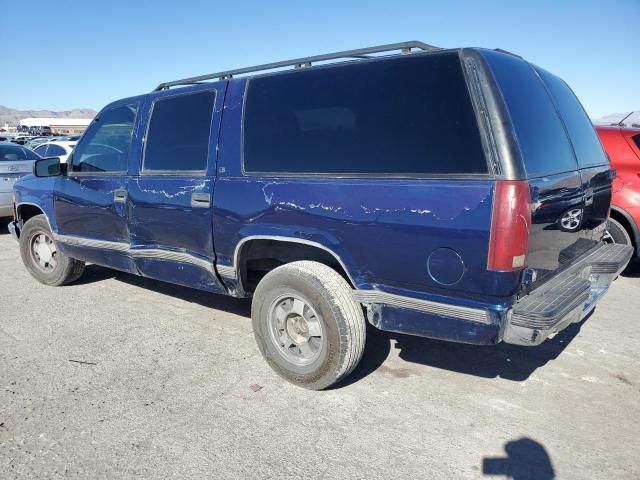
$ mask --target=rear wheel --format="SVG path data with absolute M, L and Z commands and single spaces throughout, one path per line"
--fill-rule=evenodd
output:
M 58 250 L 46 219 L 43 215 L 37 215 L 28 220 L 23 226 L 20 237 L 20 251 L 23 262 L 30 274 L 39 281 L 47 285 L 57 286 L 67 284 L 76 280 L 82 275 L 84 268 L 84 262 L 65 256 Z
M 309 261 L 298 261 L 281 266 L 271 271 L 261 280 L 254 293 L 252 305 L 252 318 L 255 338 L 263 356 L 274 370 L 285 379 L 301 387 L 317 390 L 329 387 L 350 373 L 360 361 L 364 350 L 366 326 L 362 307 L 353 299 L 351 287 L 335 270 L 321 263 Z

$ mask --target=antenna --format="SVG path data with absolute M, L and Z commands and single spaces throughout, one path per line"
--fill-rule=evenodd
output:
M 623 122 L 628 118 L 635 112 L 633 111 L 632 110 L 629 114 L 624 117 L 621 121 L 616 124 L 618 126 L 623 126 Z

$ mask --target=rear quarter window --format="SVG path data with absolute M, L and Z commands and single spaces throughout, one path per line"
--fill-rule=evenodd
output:
M 536 177 L 575 170 L 577 166 L 572 149 L 561 121 L 544 85 L 531 66 L 520 58 L 499 52 L 483 51 L 483 54 L 493 73 L 504 98 L 521 152 L 528 177 Z
M 270 75 L 249 80 L 244 115 L 243 164 L 244 172 L 253 173 L 421 176 L 436 174 L 487 174 L 487 166 L 473 109 L 457 52 L 439 54 L 380 60 Z
M 548 88 L 557 106 L 570 138 L 580 168 L 606 164 L 607 159 L 592 123 L 579 101 L 573 92 L 563 80 L 539 67 L 534 67 Z
M 640 149 L 640 134 L 633 136 L 632 138 L 637 147 Z

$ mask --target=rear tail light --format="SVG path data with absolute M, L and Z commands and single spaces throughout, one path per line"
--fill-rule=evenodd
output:
M 504 181 L 500 180 L 496 182 L 493 204 L 490 238 L 487 268 L 494 271 L 518 271 L 524 269 L 527 265 L 527 260 L 531 222 L 531 198 L 529 186 L 527 180 L 511 181 Z

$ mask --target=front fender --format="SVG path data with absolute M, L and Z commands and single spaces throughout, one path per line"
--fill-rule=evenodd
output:
M 26 175 L 18 180 L 14 186 L 15 203 L 19 213 L 20 207 L 24 205 L 30 205 L 38 207 L 45 215 L 53 232 L 57 232 L 57 225 L 55 221 L 54 202 L 54 192 L 56 177 L 49 177 L 39 178 L 32 175 Z

